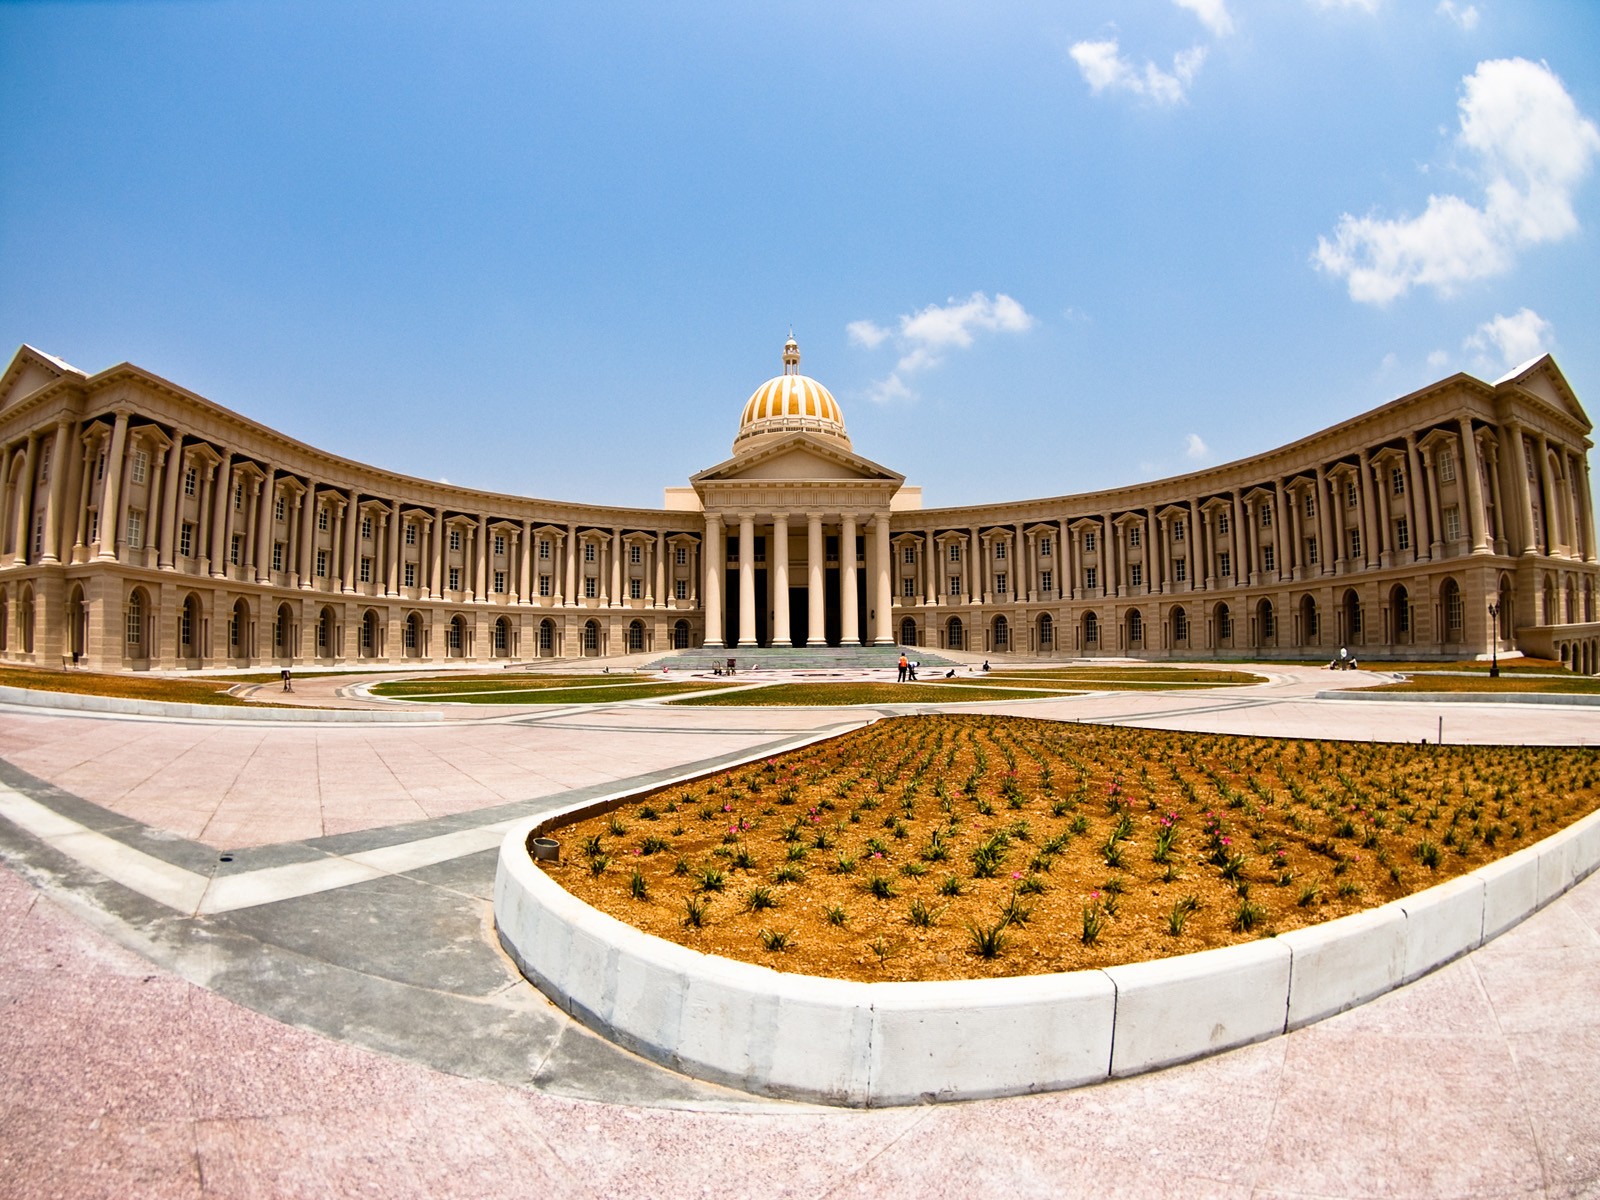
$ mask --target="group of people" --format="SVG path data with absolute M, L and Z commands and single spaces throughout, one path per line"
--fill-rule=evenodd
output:
M 916 681 L 919 662 L 908 659 L 907 655 L 903 651 L 898 660 L 898 671 L 897 682 Z
M 1329 663 L 1329 669 L 1357 669 L 1357 660 L 1350 655 L 1346 647 L 1341 647 L 1337 658 Z

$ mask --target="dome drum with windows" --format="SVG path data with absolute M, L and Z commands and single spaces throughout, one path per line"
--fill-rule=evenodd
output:
M 850 443 L 839 406 L 828 389 L 814 379 L 799 373 L 800 352 L 792 334 L 784 346 L 783 357 L 784 371 L 757 388 L 746 403 L 733 447 L 736 455 L 788 434 L 804 431 L 834 439 L 848 450 Z

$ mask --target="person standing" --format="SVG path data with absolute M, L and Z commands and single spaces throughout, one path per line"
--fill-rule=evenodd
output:
M 908 658 L 903 651 L 898 659 L 898 669 L 897 682 L 905 682 L 907 678 L 908 668 Z

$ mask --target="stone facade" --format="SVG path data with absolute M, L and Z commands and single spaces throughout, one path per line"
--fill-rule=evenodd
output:
M 403 476 L 320 452 L 127 363 L 93 375 L 24 346 L 0 378 L 0 661 L 122 670 L 520 660 L 779 644 L 890 643 L 1032 657 L 1331 658 L 1342 645 L 1361 658 L 1461 658 L 1519 649 L 1559 656 L 1586 674 L 1600 669 L 1596 551 L 1588 463 L 1590 420 L 1548 355 L 1491 384 L 1460 373 L 1285 447 L 1192 474 L 1098 493 L 929 510 L 902 476 L 855 453 L 833 396 L 798 370 L 799 350 L 790 339 L 780 374 L 750 396 L 731 457 L 668 493 L 663 509 L 610 508 L 498 495 Z

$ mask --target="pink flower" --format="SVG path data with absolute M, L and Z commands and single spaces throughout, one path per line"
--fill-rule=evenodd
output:
M 1019 879 L 1022 877 L 1020 872 L 1015 872 L 1015 870 L 1012 874 L 1012 879 Z

